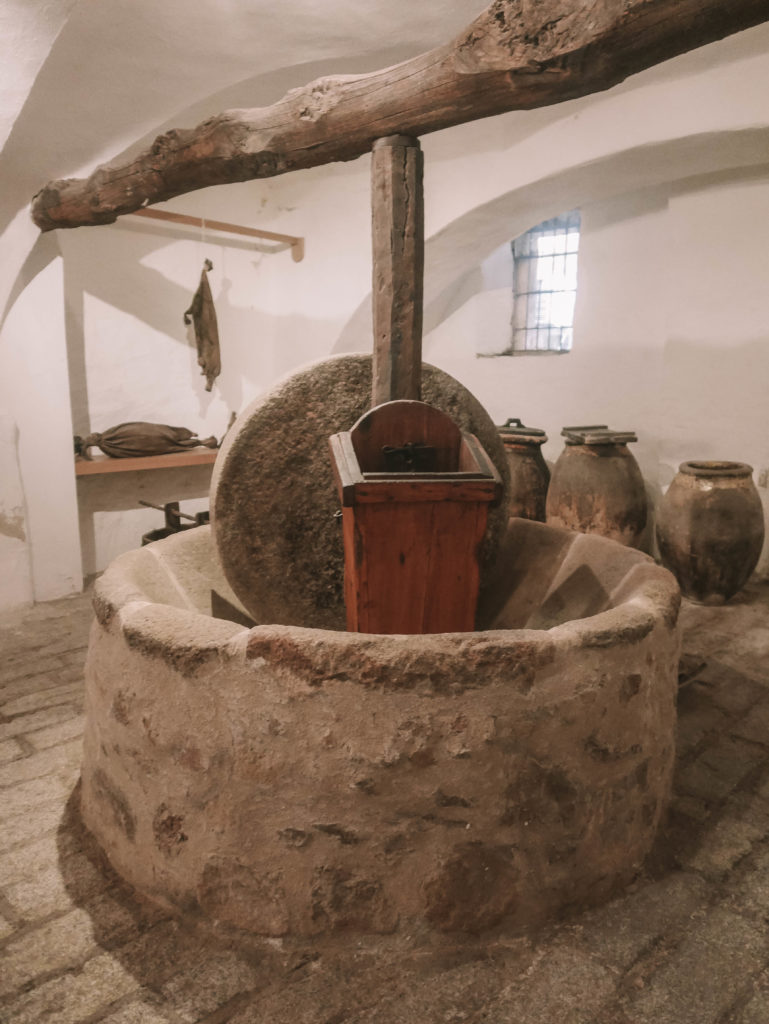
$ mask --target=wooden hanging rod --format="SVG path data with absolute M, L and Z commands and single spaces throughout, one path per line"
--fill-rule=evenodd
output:
M 147 207 L 134 211 L 132 215 L 182 224 L 195 227 L 262 239 L 270 241 L 283 242 L 290 246 L 292 258 L 296 263 L 304 258 L 304 238 L 247 227 L 220 221 L 200 218 L 193 216 Z

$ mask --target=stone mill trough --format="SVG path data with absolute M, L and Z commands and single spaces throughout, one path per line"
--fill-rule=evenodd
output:
M 531 927 L 567 910 L 608 896 L 636 875 L 650 849 L 670 791 L 674 746 L 679 590 L 671 575 L 646 556 L 613 541 L 505 516 L 509 471 L 502 442 L 488 415 L 462 384 L 421 362 L 422 166 L 418 141 L 398 136 L 378 141 L 373 150 L 374 356 L 330 359 L 293 374 L 241 414 L 216 459 L 211 497 L 211 523 L 120 556 L 98 581 L 87 669 L 87 720 L 82 778 L 82 817 L 116 870 L 145 896 L 188 915 L 257 935 L 302 941 L 392 934 L 410 940 Z M 380 471 L 384 448 L 410 456 L 432 450 L 435 461 L 410 477 Z
M 116 560 L 96 584 L 96 616 L 87 663 L 87 715 L 82 795 L 82 817 L 113 865 L 139 892 L 166 906 L 259 935 L 297 939 L 391 933 L 411 938 L 528 927 L 576 906 L 603 899 L 633 878 L 649 850 L 669 794 L 674 751 L 678 589 L 671 575 L 640 552 L 613 542 L 491 512 L 481 563 L 481 589 L 476 630 L 418 635 L 345 632 L 341 530 L 326 438 L 366 410 L 372 365 L 368 357 L 343 357 L 318 364 L 291 377 L 241 415 L 218 456 L 212 493 L 213 528 L 199 527 L 128 553 Z M 462 386 L 442 372 L 425 366 L 423 396 L 477 436 L 505 478 L 505 452 L 488 415 Z M 302 425 L 279 450 L 269 441 L 302 414 Z

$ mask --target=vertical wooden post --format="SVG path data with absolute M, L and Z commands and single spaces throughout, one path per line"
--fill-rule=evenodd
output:
M 424 244 L 423 155 L 418 139 L 397 134 L 374 142 L 372 154 L 373 325 L 374 333 L 372 405 L 400 399 L 420 400 L 423 298 Z

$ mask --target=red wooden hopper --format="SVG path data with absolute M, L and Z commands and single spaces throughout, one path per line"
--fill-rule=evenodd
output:
M 461 431 L 448 415 L 420 401 L 400 400 L 379 405 L 362 416 L 350 431 L 333 435 L 329 440 L 336 482 L 342 503 L 345 559 L 345 600 L 348 631 L 407 634 L 474 630 L 479 581 L 478 550 L 486 528 L 488 505 L 500 499 L 502 486 L 498 472 L 475 436 Z

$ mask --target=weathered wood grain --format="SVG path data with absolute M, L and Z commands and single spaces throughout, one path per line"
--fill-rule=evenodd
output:
M 345 559 L 345 600 L 348 630 L 377 633 L 424 633 L 474 630 L 479 583 L 479 547 L 486 531 L 489 507 L 501 496 L 501 479 L 475 436 L 462 432 L 446 413 L 418 401 L 400 400 L 383 404 L 365 413 L 348 432 L 331 436 L 330 443 L 336 481 L 342 504 Z M 430 444 L 436 450 L 437 473 L 383 473 L 383 445 L 407 442 Z
M 420 400 L 421 395 L 421 377 L 424 253 L 423 156 L 418 139 L 398 135 L 377 140 L 372 149 L 372 234 L 373 268 L 372 297 L 374 338 L 372 384 L 372 406 L 400 399 Z
M 427 443 L 435 448 L 435 471 L 443 473 L 454 472 L 459 468 L 460 450 L 462 438 L 461 430 L 445 412 L 422 402 L 410 400 L 399 400 L 386 403 L 366 412 L 351 428 L 350 435 L 355 454 L 361 468 L 365 474 L 387 472 L 388 468 L 383 451 L 385 445 L 400 446 L 410 443 Z
M 33 199 L 32 216 L 42 230 L 113 222 L 118 215 L 207 186 L 277 175 L 291 170 L 355 158 L 370 150 L 376 139 L 393 134 L 419 135 L 510 110 L 540 107 L 603 90 L 645 68 L 769 19 L 769 0 L 543 0 L 496 0 L 452 43 L 395 66 L 366 75 L 326 77 L 292 91 L 271 107 L 226 111 L 189 130 L 171 130 L 157 138 L 150 148 L 128 163 L 100 166 L 88 179 L 65 179 L 48 183 Z
M 344 531 L 346 552 L 345 597 L 348 632 L 400 634 L 436 633 L 474 630 L 479 578 L 477 551 L 486 527 L 488 506 L 482 500 L 430 501 L 409 502 L 407 498 L 397 497 L 388 502 L 365 503 L 344 509 Z

